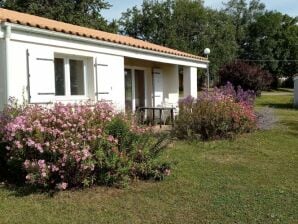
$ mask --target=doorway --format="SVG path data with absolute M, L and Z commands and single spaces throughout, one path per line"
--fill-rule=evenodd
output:
M 132 69 L 129 68 L 125 69 L 125 108 L 126 112 L 133 112 L 137 110 L 138 108 L 147 106 L 146 105 L 146 93 L 145 70 L 139 69 Z

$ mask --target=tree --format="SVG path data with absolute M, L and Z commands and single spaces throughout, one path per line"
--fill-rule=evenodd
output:
M 278 12 L 266 12 L 265 14 L 259 17 L 249 25 L 247 38 L 245 46 L 243 48 L 243 53 L 240 58 L 253 61 L 261 66 L 277 77 L 282 76 L 290 76 L 295 74 L 298 70 L 298 17 L 294 18 L 287 15 L 284 15 Z
M 240 61 L 234 61 L 234 62 L 227 64 L 220 69 L 219 72 L 220 81 L 220 85 L 226 85 L 228 81 L 229 82 L 232 83 L 235 87 L 240 86 L 245 90 L 254 90 L 257 95 L 260 95 L 261 91 L 269 88 L 271 84 L 272 80 L 272 75 L 268 72 L 255 65 L 251 65 Z
M 109 23 L 101 16 L 100 12 L 104 9 L 108 9 L 111 5 L 104 0 L 25 0 L 0 0 L 0 7 L 27 13 L 52 19 L 64 22 L 78 25 L 112 32 L 117 32 L 117 25 L 115 21 Z
M 165 46 L 198 55 L 203 55 L 204 48 L 208 47 L 212 49 L 212 53 L 209 58 L 212 62 L 210 68 L 211 74 L 215 74 L 219 67 L 235 58 L 237 47 L 234 34 L 235 30 L 230 17 L 224 13 L 209 9 L 204 8 L 202 0 L 172 0 L 160 1 L 144 0 L 140 9 L 134 7 L 123 13 L 119 22 L 122 34 L 131 36 Z
M 119 21 L 120 29 L 120 33 L 126 35 L 158 44 L 167 46 L 170 40 L 171 36 L 171 27 L 172 7 L 173 1 L 171 0 L 161 1 L 163 2 L 148 0 L 144 0 L 140 10 L 136 6 L 130 9 L 123 13 L 121 18 Z
M 249 2 L 245 0 L 230 0 L 226 5 L 224 12 L 231 16 L 236 30 L 235 37 L 237 41 L 238 49 L 238 58 L 248 62 L 252 62 L 260 66 L 274 75 L 275 81 L 275 86 L 277 83 L 277 78 L 280 76 L 290 76 L 298 72 L 298 67 L 298 24 L 298 17 L 294 18 L 277 12 L 265 10 L 265 5 L 260 2 L 260 0 L 250 0 Z
M 225 13 L 212 10 L 207 10 L 207 23 L 205 29 L 203 33 L 204 35 L 198 38 L 197 42 L 201 44 L 200 49 L 204 49 L 205 47 L 209 47 L 212 51 L 209 57 L 211 63 L 210 66 L 210 72 L 211 76 L 216 76 L 218 70 L 224 65 L 234 60 L 237 56 L 237 43 L 235 37 L 235 27 L 233 26 L 231 18 L 227 15 Z
M 233 23 L 236 29 L 235 36 L 238 46 L 240 53 L 245 41 L 247 33 L 247 28 L 251 22 L 252 23 L 257 18 L 265 13 L 265 5 L 258 0 L 251 0 L 247 4 L 247 0 L 230 0 L 225 4 L 224 4 L 226 7 L 223 11 L 232 17 Z

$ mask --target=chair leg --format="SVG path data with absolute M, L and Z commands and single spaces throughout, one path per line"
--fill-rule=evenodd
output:
M 162 109 L 160 109 L 159 112 L 159 118 L 160 124 L 160 128 L 162 128 Z
M 174 111 L 175 110 L 171 109 L 171 119 L 172 127 L 174 127 Z

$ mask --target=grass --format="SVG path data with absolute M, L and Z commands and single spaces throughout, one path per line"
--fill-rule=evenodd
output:
M 257 100 L 257 107 L 269 106 L 273 108 L 279 118 L 279 122 L 274 129 L 267 131 L 262 131 L 242 136 L 233 141 L 219 141 L 191 143 L 179 142 L 174 143 L 164 154 L 170 159 L 177 162 L 170 177 L 161 182 L 139 182 L 126 189 L 118 189 L 99 187 L 78 191 L 69 191 L 58 193 L 52 197 L 45 194 L 28 194 L 0 186 L 0 223 L 120 223 L 298 223 L 298 181 L 297 177 L 298 169 L 298 110 L 294 110 L 291 105 L 292 95 L 265 95 Z

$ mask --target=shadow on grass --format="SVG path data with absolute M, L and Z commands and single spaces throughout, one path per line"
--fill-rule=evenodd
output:
M 261 106 L 273 108 L 280 109 L 295 109 L 293 105 L 293 103 L 260 103 L 257 105 Z
M 296 138 L 298 135 L 298 121 L 283 121 L 282 124 L 286 126 L 287 126 L 288 130 L 288 133 L 295 136 Z
M 40 189 L 40 188 L 34 186 L 26 185 L 19 186 L 11 184 L 3 184 L 0 188 L 2 188 L 8 190 L 10 196 L 19 197 L 25 197 L 31 195 L 37 195 L 41 194 L 46 195 L 50 197 L 53 197 L 57 191 L 53 190 Z
M 279 88 L 276 90 L 270 90 L 266 92 L 270 92 L 275 93 L 277 92 L 292 93 L 293 93 L 294 90 L 290 88 Z

